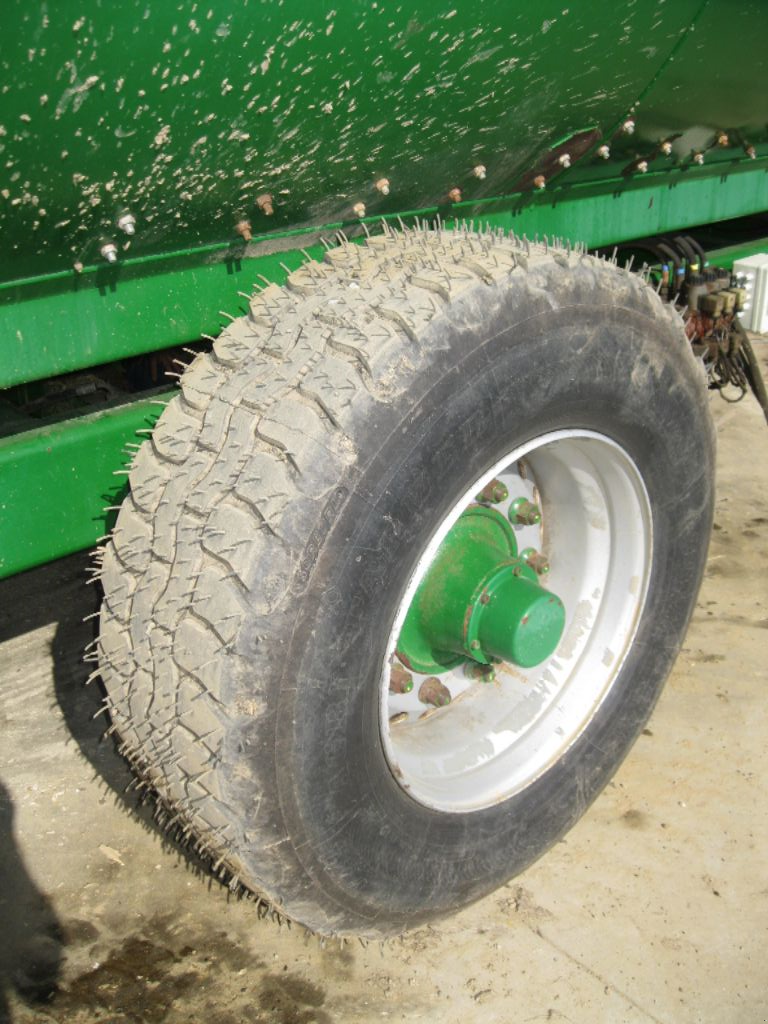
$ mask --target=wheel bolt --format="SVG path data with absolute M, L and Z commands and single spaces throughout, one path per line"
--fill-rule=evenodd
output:
M 235 231 L 243 238 L 245 242 L 250 242 L 252 239 L 252 227 L 250 221 L 246 219 L 242 219 L 235 225 Z
M 518 525 L 535 525 L 539 523 L 541 519 L 541 515 L 539 507 L 525 498 L 517 498 L 511 504 L 509 510 L 509 517 L 511 522 Z
M 118 251 L 116 245 L 112 242 L 106 242 L 101 247 L 100 252 L 102 257 L 109 263 L 113 264 L 117 262 L 118 258 Z
M 398 664 L 392 666 L 390 673 L 389 688 L 390 693 L 406 694 L 411 692 L 413 688 L 413 676 Z
M 418 695 L 420 701 L 425 704 L 429 704 L 435 707 L 442 707 L 448 705 L 451 701 L 451 695 L 448 689 L 438 678 L 433 676 L 428 678 L 421 684 Z
M 389 718 L 389 725 L 394 726 L 402 723 L 408 720 L 409 716 L 407 712 L 399 712 Z
M 125 212 L 117 219 L 117 226 L 128 235 L 131 236 L 135 234 L 136 221 L 133 215 L 129 212 Z
M 485 665 L 469 661 L 465 663 L 464 670 L 466 676 L 470 678 L 481 682 L 488 683 L 493 682 L 495 678 L 495 668 L 491 665 Z
M 508 487 L 497 479 L 493 479 L 481 490 L 476 497 L 476 502 L 496 504 L 505 501 L 509 496 Z
M 548 560 L 544 555 L 532 548 L 527 548 L 522 551 L 520 556 L 526 563 L 530 567 L 539 575 L 545 575 L 549 573 L 550 569 L 550 565 Z

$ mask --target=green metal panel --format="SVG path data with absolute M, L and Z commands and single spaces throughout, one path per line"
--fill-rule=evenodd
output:
M 232 313 L 244 302 L 238 292 L 250 293 L 259 275 L 281 283 L 304 257 L 298 246 L 316 257 L 323 253 L 315 232 L 267 236 L 237 250 L 228 245 L 147 260 L 128 261 L 119 267 L 90 267 L 74 279 L 66 272 L 26 284 L 0 286 L 0 387 L 42 378 L 216 333 L 220 309 Z M 563 235 L 594 247 L 705 222 L 741 216 L 768 204 L 768 159 L 737 166 L 728 174 L 692 176 L 681 171 L 674 175 L 649 173 L 640 178 L 574 186 L 565 185 L 531 196 L 522 194 L 454 207 L 419 211 L 423 217 L 443 213 L 447 220 L 459 212 L 493 226 L 533 234 Z M 324 234 L 331 238 L 338 225 L 329 225 Z M 359 225 L 352 225 L 350 233 L 361 232 Z
M 151 399 L 140 402 L 31 431 L 0 440 L 0 578 L 92 545 L 108 528 L 108 513 L 103 509 L 118 500 L 124 489 L 124 477 L 114 475 L 127 461 L 121 450 L 138 429 L 152 425 L 160 409 Z
M 103 239 L 119 235 L 115 221 L 126 208 L 136 217 L 136 236 L 124 240 L 132 255 L 165 252 L 229 239 L 243 214 L 274 230 L 341 221 L 360 200 L 374 213 L 430 207 L 457 185 L 472 199 L 504 194 L 559 140 L 594 126 L 609 136 L 650 83 L 656 81 L 706 4 L 706 0 L 627 5 L 605 0 L 575 3 L 478 0 L 468 3 L 377 1 L 284 0 L 280 4 L 246 0 L 209 0 L 204 9 L 194 1 L 130 0 L 120 4 L 31 4 L 26 0 L 6 0 L 0 58 L 4 79 L 2 126 L 4 204 L 0 208 L 0 230 L 10 244 L 0 257 L 0 281 L 36 275 L 94 260 Z M 273 195 L 275 211 L 269 223 L 255 201 L 262 192 Z M 374 183 L 384 176 L 391 182 L 388 197 L 377 191 Z M 483 181 L 471 175 L 478 163 L 488 170 Z
M 7 0 L 0 52 L 4 83 L 0 140 L 0 388 L 215 334 L 219 310 L 234 311 L 258 275 L 280 281 L 301 258 L 300 247 L 319 253 L 319 238 L 341 226 L 355 235 L 363 202 L 368 221 L 400 215 L 465 216 L 522 233 L 560 235 L 595 246 L 768 210 L 767 4 L 759 0 L 647 0 L 631 5 L 602 0 L 572 4 L 485 0 L 454 6 L 431 0 L 405 6 L 397 0 L 355 0 L 333 7 L 325 1 L 210 0 L 203 10 L 193 1 L 136 0 L 78 8 Z M 112 488 L 120 445 L 148 412 L 143 403 L 0 441 L 0 576 L 88 544 L 102 531 L 101 495 Z M 119 262 L 109 267 L 99 253 L 105 241 L 115 241 Z M 135 217 L 135 235 L 122 234 L 116 221 L 127 210 Z M 234 229 L 243 217 L 252 223 L 251 244 Z M 257 201 L 264 192 L 272 196 L 272 216 Z M 543 193 L 532 187 L 537 173 L 547 178 Z M 633 134 L 621 130 L 628 117 L 636 124 Z M 600 158 L 598 146 L 608 143 L 609 159 Z M 464 201 L 446 198 L 457 187 Z
M 39 379 L 192 340 L 218 331 L 221 310 L 235 311 L 244 301 L 237 291 L 252 293 L 257 273 L 276 281 L 286 278 L 285 266 L 294 269 L 305 257 L 297 250 L 266 255 L 255 261 L 227 258 L 229 247 L 222 252 L 205 249 L 198 253 L 170 257 L 121 267 L 93 267 L 74 279 L 67 273 L 22 285 L 0 286 L 0 388 Z M 312 254 L 320 257 L 322 246 L 312 246 Z
M 768 253 L 768 236 L 746 243 L 742 243 L 718 249 L 708 249 L 707 254 L 711 265 L 731 269 L 735 262 L 755 255 Z
M 358 218 L 353 208 L 363 202 L 369 219 L 412 211 L 462 214 L 601 244 L 768 208 L 765 174 L 755 173 L 768 157 L 768 94 L 765 89 L 768 6 L 760 0 L 648 2 L 628 6 L 601 0 L 569 6 L 488 0 L 453 7 L 431 0 L 414 5 L 354 0 L 338 8 L 316 1 L 212 0 L 203 13 L 192 0 L 170 5 L 152 0 L 93 6 L 75 15 L 69 5 L 29 5 L 26 0 L 9 0 L 0 54 L 5 80 L 0 128 L 0 388 L 191 339 L 214 329 L 217 309 L 232 308 L 237 290 L 249 291 L 253 273 L 278 278 L 297 255 L 276 256 Z M 643 178 L 637 195 L 635 165 L 641 157 L 671 188 Z M 246 247 L 234 226 L 246 217 L 260 243 Z M 105 240 L 117 244 L 118 266 L 106 265 L 99 252 Z M 135 216 L 135 235 L 122 234 L 116 223 L 127 209 Z M 544 199 L 531 188 L 535 171 L 547 173 Z M 239 256 L 258 257 L 260 264 L 241 273 Z M 275 213 L 269 217 L 256 201 L 271 194 Z M 608 162 L 597 155 L 600 140 L 611 143 Z M 620 129 L 629 114 L 637 126 L 631 136 Z M 658 150 L 664 138 L 673 140 L 669 157 Z M 714 144 L 720 131 L 729 133 L 726 147 Z M 446 201 L 456 187 L 464 202 Z M 375 187 L 385 177 L 388 195 Z M 754 145 L 755 164 L 744 149 Z M 698 149 L 705 165 L 692 163 Z

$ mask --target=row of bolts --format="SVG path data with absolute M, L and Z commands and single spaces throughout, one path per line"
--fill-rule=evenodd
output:
M 435 676 L 430 676 L 421 683 L 418 694 L 420 702 L 435 707 L 443 707 L 451 702 L 451 691 Z M 508 517 L 513 524 L 521 526 L 537 525 L 541 519 L 540 508 L 526 498 L 516 498 L 509 504 Z M 395 663 L 390 669 L 389 689 L 392 694 L 409 694 L 413 688 L 413 676 L 402 665 Z M 497 478 L 487 484 L 476 497 L 476 501 L 482 504 L 496 504 L 506 501 L 509 497 L 508 487 Z M 467 661 L 464 667 L 465 674 L 471 679 L 483 682 L 492 682 L 496 676 L 494 666 Z M 538 575 L 546 575 L 550 568 L 547 558 L 532 548 L 526 548 L 519 555 Z M 409 718 L 406 712 L 400 712 L 390 718 L 390 724 L 396 724 Z
M 129 236 L 134 236 L 136 227 L 135 217 L 129 212 L 124 212 L 117 219 L 117 227 Z M 264 193 L 256 198 L 256 206 L 266 217 L 274 214 L 273 195 Z M 118 259 L 118 247 L 113 241 L 107 241 L 100 248 L 101 255 L 109 263 L 116 263 Z M 247 243 L 252 240 L 252 226 L 248 219 L 243 218 L 235 226 L 236 231 Z M 382 176 L 374 184 L 375 190 L 384 196 L 390 195 L 390 180 Z M 462 193 L 460 187 L 454 187 L 445 195 L 445 202 L 458 203 L 462 201 Z M 361 201 L 353 205 L 352 212 L 356 218 L 363 219 L 366 215 L 366 204 Z M 635 119 L 627 118 L 621 126 L 621 133 L 631 135 L 635 130 Z M 479 180 L 485 180 L 488 169 L 482 164 L 476 164 L 471 173 Z M 673 150 L 673 142 L 666 140 L 659 144 L 658 151 L 661 155 L 670 156 Z M 557 162 L 562 169 L 567 169 L 572 165 L 570 153 L 564 152 L 558 158 Z M 726 147 L 731 143 L 726 132 L 719 132 L 715 139 L 715 146 Z M 545 190 L 547 182 L 545 175 L 539 174 L 533 180 L 534 190 Z M 610 147 L 603 143 L 596 151 L 597 156 L 606 161 L 610 156 Z M 649 170 L 649 160 L 641 159 L 634 164 L 634 169 L 641 174 Z M 693 164 L 702 165 L 705 159 L 704 152 L 696 151 L 692 158 Z M 755 147 L 748 144 L 743 148 L 750 159 L 756 159 Z

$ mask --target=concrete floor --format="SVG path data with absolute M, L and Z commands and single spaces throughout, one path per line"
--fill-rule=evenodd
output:
M 386 946 L 330 946 L 258 918 L 251 904 L 233 901 L 152 827 L 150 815 L 125 788 L 130 778 L 111 741 L 100 742 L 99 693 L 82 685 L 87 670 L 79 659 L 92 627 L 80 620 L 94 608 L 94 593 L 83 583 L 84 556 L 75 556 L 0 584 L 0 1020 L 233 1024 L 358 1024 L 369 1021 L 504 1022 L 755 1024 L 768 1020 L 768 881 L 766 669 L 768 614 L 768 429 L 753 398 L 731 407 L 711 396 L 720 441 L 717 515 L 706 579 L 687 640 L 656 714 L 617 777 L 567 839 L 521 877 L 464 913 Z M 768 343 L 761 342 L 760 355 L 768 363 Z

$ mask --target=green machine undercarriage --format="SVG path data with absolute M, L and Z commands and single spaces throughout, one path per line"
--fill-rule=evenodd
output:
M 760 1 L 682 0 L 668 9 L 646 1 L 628 9 L 609 0 L 573 6 L 478 3 L 462 5 L 345 4 L 211 2 L 202 14 L 195 4 L 130 3 L 85 14 L 12 0 L 0 49 L 4 84 L 0 138 L 0 578 L 93 544 L 107 529 L 123 488 L 124 447 L 137 431 L 150 431 L 182 346 L 198 347 L 265 282 L 280 282 L 308 256 L 320 259 L 340 231 L 353 240 L 388 223 L 462 220 L 527 237 L 567 238 L 597 250 L 722 222 L 757 217 L 768 210 L 768 103 L 765 90 L 768 11 Z M 742 252 L 768 248 L 750 236 Z

